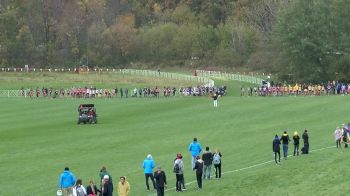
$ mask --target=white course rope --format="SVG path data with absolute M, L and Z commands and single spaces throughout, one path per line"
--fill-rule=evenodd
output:
M 222 175 L 226 174 L 233 173 L 241 171 L 246 170 L 257 167 L 265 165 L 271 163 L 275 162 L 274 158 L 273 160 L 268 161 L 260 163 L 246 167 L 241 168 L 239 169 L 223 172 Z M 332 148 L 335 148 L 335 146 L 328 146 L 330 147 L 326 147 L 313 150 L 312 150 L 308 152 L 313 152 L 320 151 Z M 175 190 L 176 188 L 177 187 L 173 187 L 171 188 L 164 190 L 166 191 Z M 188 185 L 189 185 L 196 182 L 196 180 L 192 181 L 189 182 L 185 184 Z M 153 195 L 151 196 L 156 195 L 158 194 L 156 194 L 152 194 L 149 196 Z M 293 156 L 291 155 L 287 156 L 289 157 Z

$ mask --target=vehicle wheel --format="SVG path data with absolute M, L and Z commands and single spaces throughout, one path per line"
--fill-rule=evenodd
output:
M 78 121 L 77 124 L 80 124 L 80 121 Z

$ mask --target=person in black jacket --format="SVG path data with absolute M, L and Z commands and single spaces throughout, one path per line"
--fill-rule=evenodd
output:
M 288 135 L 287 132 L 288 131 L 284 131 L 280 140 L 282 141 L 283 147 L 284 159 L 287 159 L 288 153 L 288 145 L 290 140 Z
M 202 187 L 202 183 L 203 167 L 203 160 L 201 160 L 200 156 L 197 156 L 196 159 L 197 161 L 195 163 L 195 168 L 194 166 L 193 170 L 196 170 L 196 176 L 198 187 L 200 190 Z
M 90 179 L 89 184 L 86 189 L 87 196 L 88 195 L 97 195 L 98 192 L 101 192 L 94 183 L 92 179 Z
M 209 151 L 209 147 L 207 146 L 205 151 L 204 151 L 202 155 L 202 159 L 204 163 L 203 178 L 203 179 L 207 179 L 206 178 L 210 180 L 211 168 L 213 160 L 213 154 Z M 208 169 L 208 173 L 207 175 L 207 171 Z
M 272 147 L 274 154 L 276 164 L 280 163 L 280 145 L 281 143 L 279 138 L 277 134 L 276 134 L 272 144 Z M 277 154 L 278 156 L 278 163 L 277 160 Z
M 299 142 L 300 138 L 297 131 L 294 132 L 293 140 L 294 148 L 294 152 L 293 156 L 297 155 L 298 157 L 299 153 Z
M 102 196 L 112 196 L 113 194 L 113 184 L 110 182 L 108 174 L 107 176 L 106 174 L 103 178 L 103 184 L 102 188 L 103 186 L 101 193 L 102 191 Z
M 308 154 L 309 152 L 309 137 L 307 131 L 308 130 L 305 130 L 302 136 L 303 142 L 304 142 L 304 146 L 302 152 L 304 154 Z
M 154 177 L 156 181 L 157 195 L 158 196 L 164 196 L 164 190 L 166 187 L 167 183 L 166 179 L 166 175 L 164 171 L 161 170 L 161 167 L 158 166 L 157 169 L 158 170 L 154 172 Z

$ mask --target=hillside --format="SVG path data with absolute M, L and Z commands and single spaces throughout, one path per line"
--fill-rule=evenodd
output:
M 349 76 L 350 46 L 348 0 L 329 1 L 275 0 L 112 0 L 48 0 L 44 1 L 4 0 L 0 2 L 0 66 L 21 67 L 27 64 L 33 67 L 46 67 L 50 66 L 71 67 L 82 64 L 92 67 L 102 66 L 115 67 L 130 67 L 147 68 L 176 66 L 189 69 L 200 67 L 215 69 L 219 67 L 229 70 L 269 70 L 279 74 L 281 79 L 302 80 L 317 81 L 335 79 L 345 79 Z

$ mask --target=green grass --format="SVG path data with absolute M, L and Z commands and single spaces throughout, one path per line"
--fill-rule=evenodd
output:
M 296 130 L 308 129 L 310 137 L 310 150 L 317 149 L 334 145 L 333 129 L 340 124 L 349 121 L 349 96 L 315 97 L 270 97 L 241 98 L 237 96 L 240 84 L 229 82 L 230 96 L 219 99 L 219 107 L 215 110 L 209 97 L 196 98 L 124 99 L 77 100 L 73 99 L 44 99 L 0 98 L 0 131 L 1 140 L 0 147 L 0 195 L 54 195 L 58 187 L 58 178 L 64 167 L 69 166 L 72 172 L 86 185 L 90 177 L 98 182 L 98 171 L 105 164 L 116 182 L 119 176 L 126 175 L 131 185 L 133 196 L 150 195 L 145 189 L 143 171 L 140 165 L 147 154 L 151 152 L 157 164 L 162 166 L 166 172 L 170 189 L 175 185 L 175 177 L 172 173 L 172 162 L 177 152 L 183 153 L 185 165 L 185 182 L 192 182 L 196 176 L 190 169 L 190 155 L 187 148 L 193 137 L 197 137 L 203 147 L 220 148 L 223 154 L 223 172 L 239 169 L 272 160 L 271 142 L 274 135 L 288 129 L 290 135 Z M 197 191 L 194 183 L 187 186 L 188 190 L 180 195 L 319 195 L 343 195 L 348 186 L 344 175 L 348 169 L 348 149 L 338 150 L 331 148 L 283 161 L 280 166 L 271 163 L 236 172 L 225 174 L 221 180 L 204 181 L 203 191 Z M 81 103 L 91 103 L 96 105 L 100 123 L 96 125 L 77 125 L 77 106 Z M 173 189 L 165 195 L 178 195 Z
M 20 89 L 21 87 L 28 88 L 44 87 L 63 88 L 94 86 L 98 88 L 115 88 L 116 86 L 121 87 L 153 87 L 158 86 L 163 87 L 164 84 L 173 87 L 173 86 L 180 87 L 195 85 L 199 84 L 191 81 L 184 81 L 176 79 L 168 78 L 157 77 L 137 76 L 128 74 L 114 73 L 105 73 L 101 74 L 97 73 L 82 74 L 68 73 L 40 72 L 21 73 L 11 72 L 7 73 L 3 72 L 0 72 L 0 90 L 5 90 Z

